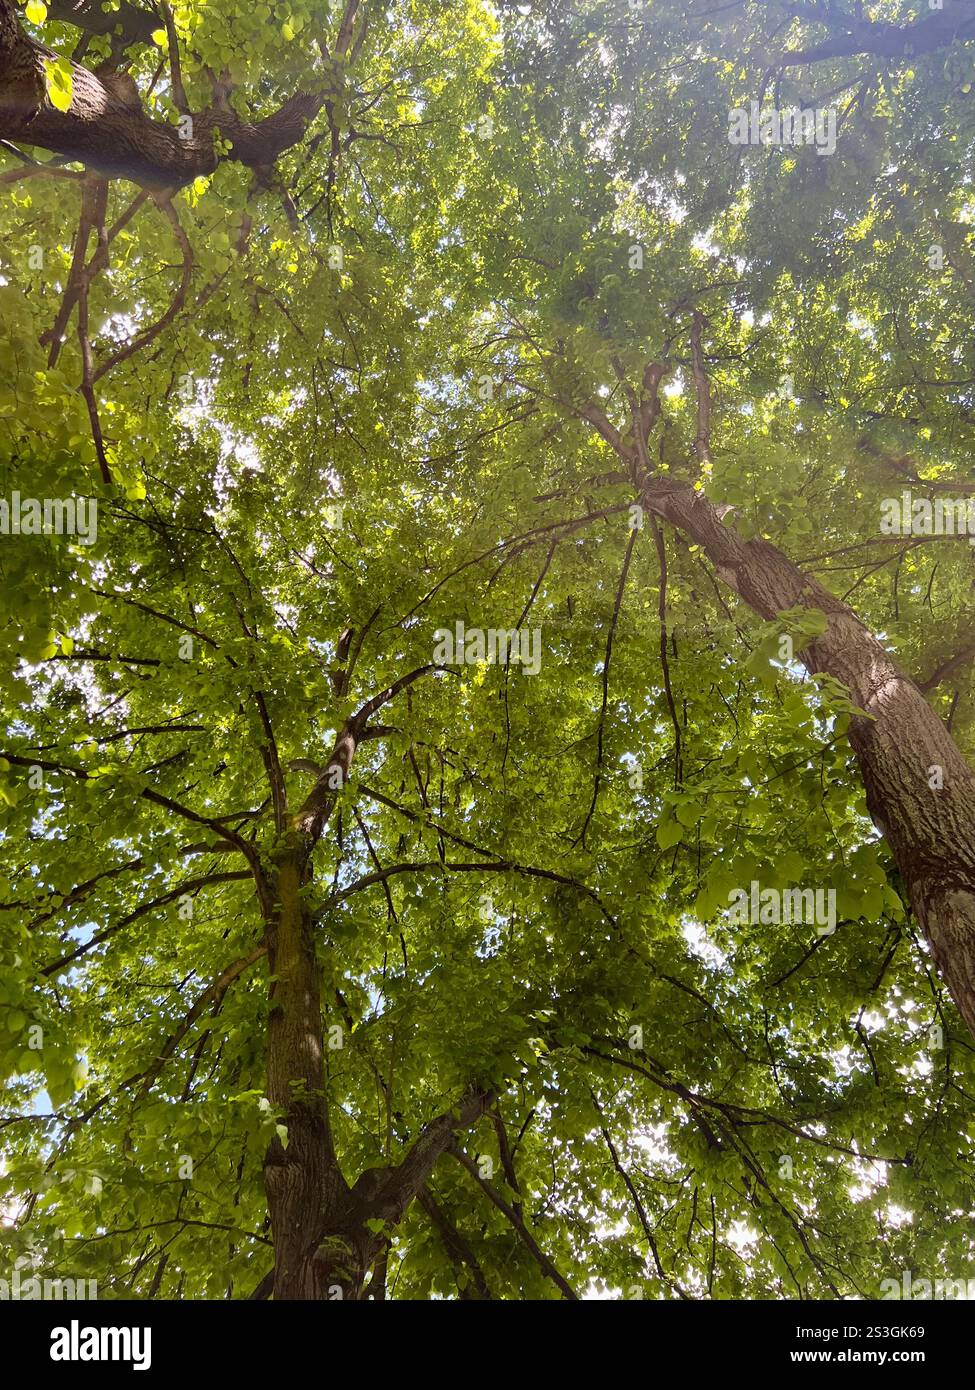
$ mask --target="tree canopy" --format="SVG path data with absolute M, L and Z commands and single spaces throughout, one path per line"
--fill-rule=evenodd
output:
M 0 1027 L 3 1247 L 53 1277 L 96 1278 L 102 1298 L 876 1298 L 885 1277 L 964 1275 L 971 1257 L 975 995 L 974 583 L 975 3 L 625 0 L 290 0 L 0 2 L 0 491 L 4 732 L 0 745 Z M 733 112 L 825 112 L 836 143 L 733 142 Z M 752 889 L 835 894 L 833 921 L 740 920 L 729 904 Z M 942 505 L 957 527 L 883 525 L 905 496 Z M 520 662 L 477 640 L 524 635 Z

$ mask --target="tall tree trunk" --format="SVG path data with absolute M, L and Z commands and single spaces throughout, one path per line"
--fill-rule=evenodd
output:
M 320 982 L 313 923 L 302 890 L 311 883 L 313 854 L 347 778 L 359 741 L 381 734 L 383 726 L 368 726 L 370 718 L 401 691 L 438 668 L 428 665 L 411 671 L 367 701 L 340 729 L 331 755 L 286 833 L 286 846 L 277 857 L 273 879 L 263 895 L 271 986 L 267 1047 L 268 1097 L 288 1129 L 286 1143 L 276 1138 L 265 1157 L 264 1175 L 275 1253 L 273 1296 L 277 1299 L 360 1299 L 370 1270 L 384 1248 L 383 1236 L 366 1225 L 371 1220 L 397 1225 L 457 1130 L 475 1124 L 495 1098 L 494 1091 L 474 1088 L 461 1097 L 455 1108 L 427 1122 L 399 1164 L 364 1171 L 350 1188 L 343 1175 L 335 1152 L 326 1099 Z M 282 822 L 287 802 L 282 796 Z
M 274 1251 L 273 1297 L 277 1300 L 353 1300 L 361 1298 L 370 1271 L 383 1246 L 382 1237 L 367 1226 L 367 1220 L 377 1217 L 397 1224 L 452 1135 L 454 1123 L 469 1124 L 479 1117 L 490 1098 L 488 1092 L 462 1100 L 455 1115 L 440 1116 L 425 1128 L 400 1166 L 366 1170 L 350 1189 L 336 1156 L 325 1091 L 324 1046 L 320 982 L 313 923 L 301 892 L 309 877 L 307 844 L 293 844 L 277 861 L 267 932 L 269 969 L 272 977 L 267 1042 L 267 1081 L 269 1102 L 287 1130 L 286 1138 L 273 1140 L 264 1159 L 264 1180 Z
M 963 758 L 946 727 L 914 681 L 904 674 L 852 610 L 765 540 L 745 540 L 724 524 L 714 506 L 696 490 L 650 480 L 643 489 L 642 503 L 702 546 L 719 575 L 753 610 L 767 620 L 797 605 L 825 612 L 828 627 L 800 656 L 810 673 L 823 672 L 843 682 L 855 703 L 872 718 L 854 717 L 848 735 L 861 769 L 869 812 L 888 841 L 909 892 L 911 903 L 951 997 L 975 1036 L 975 774 Z
M 274 1299 L 327 1299 L 329 1279 L 337 1279 L 334 1259 L 324 1262 L 315 1255 L 328 1216 L 349 1193 L 336 1159 L 324 1091 L 323 1035 L 319 975 L 312 924 L 301 896 L 302 876 L 298 852 L 290 850 L 277 861 L 276 900 L 267 933 L 269 966 L 272 977 L 267 1042 L 268 1099 L 287 1129 L 287 1141 L 273 1140 L 265 1159 L 264 1179 L 275 1254 Z

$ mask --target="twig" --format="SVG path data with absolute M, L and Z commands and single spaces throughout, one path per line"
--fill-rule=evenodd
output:
M 711 405 L 710 384 L 704 364 L 704 356 L 701 345 L 702 330 L 707 326 L 707 320 L 700 311 L 694 311 L 690 338 L 697 403 L 695 449 L 702 467 L 710 467 L 710 415 Z
M 613 612 L 607 639 L 602 676 L 602 695 L 597 737 L 596 771 L 592 798 L 580 834 L 573 843 L 585 845 L 585 837 L 597 804 L 602 777 L 604 734 L 609 692 L 609 678 L 614 638 L 621 608 L 626 582 L 638 531 L 635 527 L 631 531 L 617 588 Z
M 660 654 L 664 687 L 675 735 L 675 787 L 678 787 L 683 779 L 682 760 L 682 738 L 671 681 L 667 647 L 668 637 L 666 619 L 667 597 L 667 565 L 665 544 L 655 516 L 651 512 L 650 521 L 658 556 L 660 573 L 659 586 L 658 611 L 660 630 Z

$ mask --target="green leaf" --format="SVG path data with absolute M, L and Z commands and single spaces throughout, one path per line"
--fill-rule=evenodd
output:
M 657 842 L 661 849 L 666 850 L 677 844 L 682 838 L 684 828 L 677 819 L 659 823 L 656 832 Z
M 702 818 L 705 810 L 704 804 L 691 801 L 686 801 L 677 805 L 675 812 L 677 819 L 683 827 L 690 828 L 696 825 Z
M 73 74 L 70 62 L 63 58 L 45 58 L 45 73 L 47 93 L 49 99 L 56 109 L 66 113 L 71 107 L 73 87 Z

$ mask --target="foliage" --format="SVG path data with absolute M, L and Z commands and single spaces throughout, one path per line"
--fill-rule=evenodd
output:
M 254 884 L 226 829 L 274 856 L 263 703 L 295 810 L 347 718 L 368 698 L 428 662 L 439 628 L 541 629 L 539 674 L 485 662 L 427 676 L 387 705 L 387 733 L 363 745 L 318 851 L 308 896 L 323 987 L 327 1099 L 346 1177 L 392 1161 L 472 1084 L 499 1088 L 498 1110 L 460 1138 L 491 1188 L 445 1154 L 427 1189 L 391 1236 L 388 1296 L 558 1297 L 511 1212 L 579 1295 L 761 1299 L 868 1295 L 903 1269 L 964 1276 L 971 1255 L 973 1046 L 933 971 L 844 737 L 850 701 L 780 654 L 783 632 L 798 651 L 816 635 L 805 612 L 765 624 L 719 584 L 700 548 L 633 509 L 633 488 L 586 413 L 589 402 L 616 403 L 647 359 L 667 362 L 655 468 L 727 505 L 741 533 L 769 540 L 850 602 L 918 682 L 930 678 L 970 640 L 973 549 L 962 540 L 882 537 L 879 502 L 903 492 L 970 495 L 973 419 L 970 44 L 899 59 L 846 54 L 775 71 L 781 98 L 843 111 L 836 153 L 729 145 L 728 110 L 756 98 L 778 55 L 821 37 L 801 5 L 719 6 L 710 20 L 673 3 L 486 4 L 398 0 L 374 10 L 354 61 L 339 66 L 328 108 L 264 176 L 231 158 L 169 198 L 116 179 L 106 186 L 109 255 L 85 294 L 106 479 L 83 393 L 85 341 L 72 320 L 58 353 L 45 340 L 69 289 L 83 178 L 11 176 L 4 190 L 0 284 L 0 497 L 97 498 L 97 538 L 4 535 L 1 1047 L 8 1262 L 35 1249 L 46 1272 L 97 1278 L 102 1296 L 246 1297 L 270 1266 L 261 1164 L 278 1120 L 265 1100 L 266 962 L 259 955 L 221 991 L 205 992 L 263 941 Z M 180 0 L 172 10 L 191 110 L 205 102 L 209 70 L 230 74 L 235 110 L 256 120 L 322 78 L 319 39 L 342 20 L 328 1 Z M 834 888 L 839 928 L 730 924 L 728 893 L 750 883 Z M 973 698 L 964 665 L 930 688 L 963 753 L 973 753 Z M 177 122 L 171 83 L 151 83 L 166 31 L 127 53 L 150 114 Z M 694 312 L 702 313 L 711 405 L 709 458 L 696 455 Z M 30 5 L 26 18 L 55 53 L 70 53 L 78 30 Z M 922 6 L 885 0 L 874 19 L 919 23 Z M 107 35 L 90 37 L 86 67 L 111 52 Z

